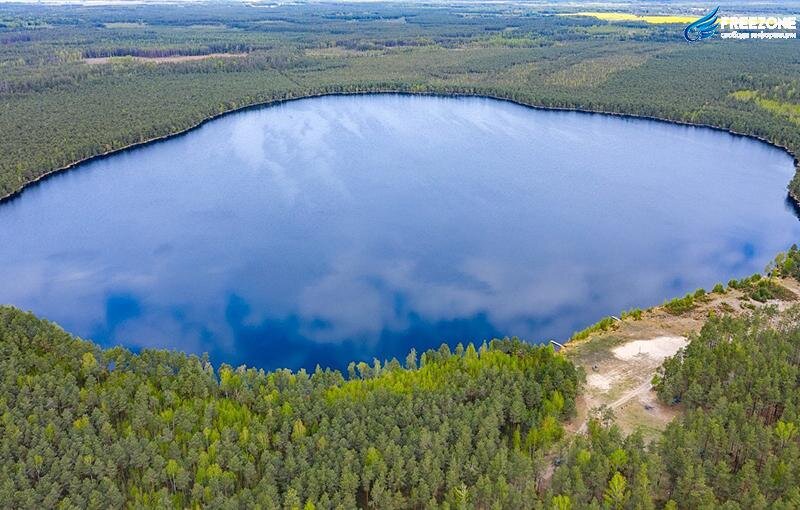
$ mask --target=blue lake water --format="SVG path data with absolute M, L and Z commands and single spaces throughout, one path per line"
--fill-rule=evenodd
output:
M 29 310 L 58 323 L 68 331 L 106 346 L 122 344 L 134 349 L 155 347 L 211 354 L 212 362 L 277 367 L 345 366 L 349 360 L 402 357 L 410 350 L 513 335 L 534 342 L 564 338 L 602 317 L 635 306 L 649 306 L 691 290 L 762 270 L 773 256 L 800 238 L 800 223 L 785 199 L 794 164 L 788 154 L 765 144 L 713 130 L 607 116 L 535 110 L 490 99 L 375 95 L 313 98 L 227 115 L 183 136 L 88 163 L 47 180 L 0 207 L 0 301 Z

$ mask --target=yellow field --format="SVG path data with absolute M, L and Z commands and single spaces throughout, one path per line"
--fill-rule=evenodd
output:
M 588 16 L 607 21 L 641 21 L 652 24 L 679 24 L 690 23 L 696 20 L 696 16 L 651 15 L 638 15 L 620 12 L 577 12 L 579 13 L 562 14 L 570 16 Z

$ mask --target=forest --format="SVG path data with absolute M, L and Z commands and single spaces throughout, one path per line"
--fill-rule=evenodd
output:
M 312 372 L 217 365 L 213 359 L 160 350 L 103 349 L 27 312 L 0 306 L 0 506 L 10 508 L 255 508 L 295 510 L 368 508 L 521 509 L 800 509 L 800 309 L 767 306 L 744 316 L 712 315 L 683 351 L 665 361 L 652 383 L 661 401 L 683 411 L 655 440 L 623 432 L 608 409 L 595 409 L 585 434 L 571 435 L 564 424 L 575 415 L 586 374 L 562 353 L 514 339 L 497 339 L 482 345 L 447 345 L 398 360 L 353 361 L 344 373 L 321 366 Z M 453 6 L 382 4 L 255 5 L 199 3 L 188 10 L 180 5 L 56 6 L 0 3 L 0 197 L 9 197 L 43 176 L 82 160 L 192 128 L 207 119 L 239 108 L 319 94 L 382 92 L 487 95 L 536 106 L 609 112 L 712 126 L 766 139 L 800 155 L 800 61 L 795 41 L 684 43 L 679 26 L 567 16 L 555 8 L 534 11 L 509 4 Z M 759 303 L 773 299 L 777 291 L 768 278 L 755 277 L 730 284 Z M 769 270 L 775 276 L 800 279 L 800 249 L 779 256 Z M 687 295 L 664 305 L 675 316 L 689 310 L 702 295 Z M 610 319 L 575 335 L 579 339 L 609 328 Z M 800 178 L 796 177 L 789 190 L 800 197 Z M 205 59 L 183 60 L 179 57 L 218 55 Z M 622 317 L 641 317 L 638 308 Z
M 406 360 L 351 364 L 346 375 L 329 369 L 266 372 L 248 367 L 213 366 L 209 359 L 150 349 L 136 355 L 120 347 L 103 350 L 27 313 L 6 306 L 0 312 L 0 500 L 9 508 L 73 508 L 174 507 L 309 509 L 346 508 L 592 508 L 633 509 L 667 508 L 788 509 L 800 506 L 800 307 L 781 312 L 770 306 L 744 317 L 714 316 L 677 356 L 667 359 L 652 383 L 665 403 L 682 406 L 684 412 L 654 441 L 646 442 L 639 432 L 623 435 L 610 411 L 598 408 L 584 435 L 567 436 L 562 422 L 573 414 L 584 373 L 550 347 L 533 346 L 514 339 L 495 340 L 488 344 L 408 353 Z
M 536 347 L 514 340 L 499 340 L 477 347 L 470 345 L 409 354 L 402 364 L 396 361 L 351 364 L 346 375 L 326 369 L 270 372 L 222 365 L 216 371 L 207 359 L 157 350 L 133 354 L 119 347 L 103 351 L 93 344 L 73 338 L 54 325 L 9 307 L 0 309 L 0 501 L 12 508 L 117 508 L 123 506 L 241 508 L 422 508 L 446 504 L 458 509 L 468 502 L 477 506 L 526 507 L 545 465 L 544 454 L 563 436 L 561 421 L 572 414 L 580 376 L 575 367 L 548 347 Z

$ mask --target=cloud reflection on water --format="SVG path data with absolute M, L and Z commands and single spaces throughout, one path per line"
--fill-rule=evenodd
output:
M 223 117 L 183 137 L 99 161 L 53 179 L 0 208 L 0 300 L 32 310 L 60 323 L 68 330 L 108 345 L 121 342 L 134 348 L 158 347 L 211 353 L 213 361 L 276 367 L 344 366 L 348 360 L 401 357 L 408 351 L 514 334 L 533 341 L 564 337 L 603 316 L 636 305 L 658 304 L 665 298 L 762 269 L 768 259 L 799 237 L 798 223 L 783 201 L 793 164 L 788 156 L 768 146 L 707 130 L 592 115 L 536 111 L 492 100 L 389 96 L 320 98 Z M 717 163 L 701 172 L 686 163 L 714 148 Z

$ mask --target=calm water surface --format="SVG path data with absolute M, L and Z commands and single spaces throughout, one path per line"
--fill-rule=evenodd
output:
M 33 311 L 62 325 L 66 330 L 107 346 L 121 343 L 132 348 L 156 347 L 210 353 L 214 362 L 274 367 L 344 366 L 351 359 L 402 357 L 409 349 L 513 335 L 535 342 L 565 337 L 603 316 L 629 307 L 651 305 L 696 288 L 762 270 L 775 253 L 800 238 L 800 225 L 784 198 L 794 168 L 788 155 L 768 145 L 710 130 L 596 115 L 540 111 L 488 99 L 380 95 L 315 98 L 226 116 L 184 136 L 96 161 L 37 185 L 0 208 L 0 301 Z

